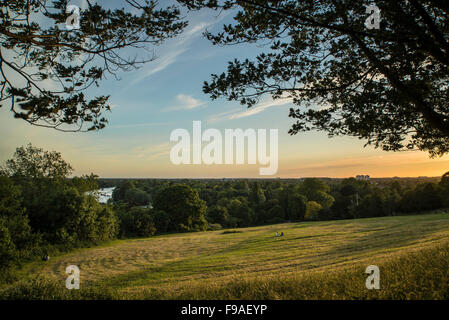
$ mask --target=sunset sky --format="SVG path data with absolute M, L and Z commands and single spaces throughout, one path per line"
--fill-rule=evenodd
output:
M 290 136 L 287 132 L 293 122 L 287 115 L 292 104 L 287 101 L 272 101 L 268 96 L 254 108 L 248 109 L 236 102 L 230 102 L 223 99 L 212 101 L 202 91 L 203 81 L 210 79 L 210 73 L 222 73 L 226 68 L 227 62 L 235 58 L 254 57 L 263 47 L 245 45 L 225 47 L 215 47 L 201 35 L 203 31 L 218 31 L 222 24 L 231 22 L 231 16 L 208 11 L 187 14 L 190 25 L 180 36 L 154 49 L 157 59 L 136 71 L 120 74 L 121 80 L 116 82 L 112 77 L 88 93 L 92 95 L 111 94 L 112 112 L 106 115 L 109 121 L 107 128 L 98 132 L 80 133 L 65 133 L 43 128 L 34 127 L 13 118 L 8 106 L 4 105 L 0 110 L 0 132 L 2 139 L 0 146 L 1 163 L 11 157 L 16 147 L 31 142 L 34 146 L 61 152 L 63 156 L 75 169 L 75 175 L 95 173 L 102 177 L 259 177 L 260 164 L 252 165 L 172 165 L 169 158 L 170 149 L 175 143 L 170 142 L 170 133 L 179 127 L 192 131 L 192 121 L 201 120 L 203 129 L 216 128 L 223 132 L 227 128 L 245 128 L 279 129 L 279 169 L 275 177 L 350 177 L 359 174 L 367 174 L 373 177 L 439 176 L 449 170 L 449 156 L 431 160 L 426 153 L 417 151 L 396 153 L 386 152 L 369 147 L 364 148 L 364 141 L 349 137 L 328 138 L 324 132 L 312 132 Z M 107 1 L 112 6 L 118 1 Z M 71 1 L 82 6 L 82 1 Z

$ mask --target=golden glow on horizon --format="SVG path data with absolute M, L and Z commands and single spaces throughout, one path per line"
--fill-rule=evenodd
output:
M 171 165 L 167 155 L 154 159 L 130 157 L 124 158 L 104 158 L 73 161 L 74 167 L 78 169 L 76 174 L 84 174 L 94 172 L 102 177 L 133 178 L 233 178 L 272 178 L 279 177 L 284 178 L 307 177 L 329 177 L 338 178 L 353 177 L 359 174 L 367 174 L 373 177 L 395 177 L 440 176 L 449 170 L 449 156 L 435 159 L 430 159 L 424 152 L 387 153 L 382 151 L 380 155 L 374 155 L 362 157 L 338 158 L 331 160 L 323 160 L 315 159 L 301 160 L 300 156 L 295 160 L 284 161 L 280 158 L 278 174 L 271 176 L 262 176 L 258 174 L 260 165 Z
M 449 170 L 449 155 L 431 160 L 426 152 L 386 152 L 368 147 L 363 149 L 363 142 L 345 137 L 329 139 L 323 134 L 312 133 L 292 138 L 286 134 L 279 137 L 279 169 L 275 176 L 259 176 L 260 164 L 252 165 L 172 165 L 169 156 L 171 145 L 168 141 L 168 134 L 164 133 L 158 136 L 152 131 L 137 137 L 105 134 L 68 134 L 55 132 L 51 130 L 33 127 L 17 120 L 9 119 L 3 109 L 0 113 L 0 133 L 3 138 L 0 148 L 0 160 L 1 164 L 12 156 L 17 146 L 25 145 L 31 142 L 34 146 L 61 152 L 64 159 L 74 166 L 76 175 L 95 173 L 101 177 L 136 178 L 208 178 L 239 177 L 262 178 L 329 177 L 342 178 L 365 174 L 375 177 L 395 177 L 440 176 Z

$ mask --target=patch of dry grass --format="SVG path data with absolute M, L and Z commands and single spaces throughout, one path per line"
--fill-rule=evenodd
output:
M 430 215 L 406 216 L 322 222 L 293 223 L 240 229 L 241 233 L 224 234 L 220 231 L 159 236 L 143 239 L 116 241 L 106 246 L 80 250 L 44 262 L 29 264 L 22 270 L 23 274 L 35 275 L 55 281 L 64 283 L 66 277 L 65 268 L 69 265 L 78 265 L 81 271 L 81 285 L 100 285 L 116 289 L 121 296 L 144 298 L 261 298 L 265 299 L 308 298 L 331 298 L 335 296 L 318 293 L 328 290 L 339 297 L 377 298 L 369 295 L 364 285 L 364 269 L 369 264 L 384 265 L 390 277 L 383 280 L 395 279 L 395 270 L 399 270 L 397 274 L 403 274 L 408 257 L 440 247 L 449 239 L 449 214 L 432 214 Z M 275 231 L 284 232 L 284 238 L 274 238 Z M 309 293 L 295 289 L 298 285 L 307 289 Z M 443 272 L 437 268 L 430 273 L 437 274 Z M 396 296 L 400 298 L 410 298 L 404 293 Z M 347 288 L 351 281 L 355 283 L 351 290 Z M 395 297 L 392 292 L 394 288 L 389 288 L 389 295 Z M 345 286 L 337 285 L 337 280 L 343 282 Z M 336 290 L 329 290 L 330 286 Z

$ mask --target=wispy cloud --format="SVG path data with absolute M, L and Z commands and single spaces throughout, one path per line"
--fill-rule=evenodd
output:
M 233 114 L 237 113 L 242 109 L 237 108 L 232 110 L 231 110 L 216 114 L 211 116 L 207 119 L 207 123 L 214 123 L 229 119 L 229 116 Z
M 142 146 L 136 147 L 132 149 L 132 154 L 133 154 L 138 157 L 144 158 L 148 160 L 151 160 L 159 158 L 169 154 L 170 152 L 170 144 L 168 143 L 163 143 L 158 145 L 152 146 Z
M 260 103 L 255 106 L 244 111 L 241 111 L 241 109 L 235 109 L 214 115 L 210 117 L 207 121 L 210 123 L 226 120 L 230 120 L 242 118 L 251 116 L 259 113 L 269 108 L 273 107 L 280 106 L 292 103 L 293 99 L 291 98 L 283 98 L 272 101 L 271 97 L 269 101 L 264 101 Z
M 114 128 L 127 128 L 144 127 L 148 127 L 166 125 L 171 124 L 170 122 L 167 122 L 163 123 L 133 123 L 129 124 L 111 125 L 107 127 Z
M 197 99 L 196 99 L 191 96 L 183 94 L 178 94 L 176 98 L 178 102 L 178 105 L 166 108 L 163 111 L 187 110 L 189 110 L 197 108 L 205 105 L 206 103 Z
M 207 27 L 213 23 L 209 23 L 202 22 L 195 25 L 189 29 L 185 31 L 179 36 L 175 39 L 173 39 L 167 43 L 160 57 L 157 57 L 156 60 L 147 64 L 136 74 L 135 73 L 134 79 L 130 82 L 128 87 L 134 85 L 159 72 L 165 69 L 176 62 L 180 56 L 184 53 L 189 49 L 192 42 L 195 38 L 201 35 L 203 30 Z
M 135 77 L 133 81 L 130 82 L 130 85 L 134 85 L 155 74 L 165 69 L 172 64 L 176 62 L 177 58 L 182 54 L 187 51 L 188 47 L 184 47 L 177 50 L 172 50 L 161 57 L 156 58 L 154 62 L 150 62 L 147 68 L 142 69 L 142 71 Z
M 293 99 L 289 98 L 282 98 L 284 99 L 273 100 L 265 102 L 259 104 L 254 107 L 248 109 L 243 112 L 238 113 L 230 115 L 228 119 L 235 119 L 242 118 L 254 115 L 263 111 L 268 108 L 273 107 L 279 106 L 287 104 L 292 103 Z

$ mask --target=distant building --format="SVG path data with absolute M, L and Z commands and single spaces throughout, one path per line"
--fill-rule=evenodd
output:
M 357 175 L 356 178 L 356 180 L 368 181 L 370 180 L 370 176 L 368 175 Z

